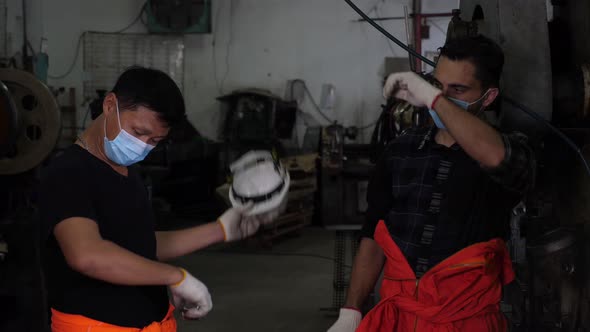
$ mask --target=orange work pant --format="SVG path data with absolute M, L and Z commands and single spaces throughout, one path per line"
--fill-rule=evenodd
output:
M 173 314 L 174 310 L 174 306 L 170 305 L 168 312 L 164 319 L 160 322 L 154 322 L 148 326 L 142 329 L 117 326 L 91 319 L 84 316 L 68 314 L 52 309 L 51 330 L 53 332 L 177 332 L 177 325 Z

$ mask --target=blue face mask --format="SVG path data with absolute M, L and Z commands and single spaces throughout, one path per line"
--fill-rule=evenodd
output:
M 154 147 L 154 146 L 148 144 L 135 137 L 122 129 L 120 121 L 118 102 L 116 102 L 118 120 L 120 131 L 114 140 L 110 141 L 106 136 L 106 117 L 104 127 L 105 129 L 104 144 L 106 156 L 115 163 L 123 166 L 127 166 L 142 161 Z
M 434 110 L 430 109 L 429 108 L 429 112 L 437 128 L 446 130 L 446 128 L 445 126 Z
M 470 106 L 477 103 L 483 99 L 487 94 L 489 90 L 480 97 L 480 98 L 475 101 L 470 103 L 462 100 L 449 97 L 446 98 L 448 99 L 461 108 L 465 110 L 468 110 Z M 433 109 L 429 109 L 429 112 L 436 126 L 440 129 L 445 129 L 446 131 L 446 127 L 437 114 Z

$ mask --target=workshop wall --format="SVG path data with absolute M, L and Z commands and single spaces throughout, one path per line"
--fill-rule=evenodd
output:
M 239 88 L 256 87 L 265 89 L 284 97 L 288 79 L 304 79 L 318 103 L 323 83 L 334 84 L 336 95 L 335 108 L 326 115 L 345 125 L 365 126 L 375 121 L 380 111 L 382 83 L 385 57 L 407 57 L 406 53 L 366 23 L 355 22 L 359 16 L 342 0 L 258 0 L 254 1 L 234 0 L 212 0 L 213 34 L 186 35 L 184 90 L 189 119 L 204 136 L 214 139 L 218 137 L 219 108 L 215 97 Z M 78 38 L 85 30 L 114 31 L 126 26 L 136 17 L 144 1 L 140 0 L 119 1 L 115 0 L 94 1 L 54 0 L 50 2 L 39 0 L 26 0 L 29 41 L 37 51 L 42 37 L 47 39 L 47 51 L 49 55 L 49 74 L 55 76 L 65 73 L 74 59 Z M 372 17 L 403 16 L 403 5 L 410 2 L 402 0 L 356 0 L 357 5 Z M 18 50 L 22 42 L 21 0 L 5 0 L 9 9 L 9 32 L 12 36 L 12 50 Z M 78 104 L 82 104 L 82 83 L 85 78 L 82 68 L 82 48 L 70 75 L 62 79 L 49 79 L 49 85 L 76 87 L 78 94 Z M 443 44 L 448 17 L 432 21 L 438 26 L 430 28 L 430 38 L 423 41 L 423 52 L 434 51 Z M 447 12 L 458 6 L 458 0 L 424 0 L 423 12 Z M 380 21 L 381 25 L 402 41 L 406 42 L 404 20 Z M 301 108 L 315 117 L 318 123 L 325 123 L 307 100 Z M 146 32 L 145 27 L 139 22 L 125 32 Z M 371 128 L 363 134 L 365 143 L 372 132 Z M 87 107 L 79 106 L 81 120 Z

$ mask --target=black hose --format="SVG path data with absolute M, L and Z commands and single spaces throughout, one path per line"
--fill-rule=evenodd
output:
M 519 109 L 530 116 L 534 119 L 544 124 L 554 133 L 564 141 L 568 146 L 574 150 L 581 160 L 583 164 L 588 175 L 590 176 L 590 167 L 587 162 L 580 149 L 576 144 L 563 133 L 555 127 L 542 117 L 524 105 L 506 96 L 501 97 L 507 102 L 512 105 Z
M 305 82 L 301 79 L 295 79 L 291 82 L 290 91 L 291 95 L 291 99 L 293 99 L 294 87 L 296 83 L 298 83 L 302 85 L 304 89 L 304 91 L 307 95 L 310 101 L 313 105 L 317 112 L 329 123 L 333 123 L 334 121 L 324 114 L 319 106 L 316 102 L 313 96 L 309 90 Z
M 433 67 L 435 67 L 436 64 L 432 61 L 426 58 L 409 47 L 389 33 L 379 25 L 375 21 L 369 17 L 350 0 L 345 0 L 345 2 L 351 6 L 361 17 L 383 34 L 399 46 L 414 56 L 418 58 L 425 63 Z

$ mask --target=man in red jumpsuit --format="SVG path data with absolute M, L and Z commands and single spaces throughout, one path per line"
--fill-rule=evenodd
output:
M 507 323 L 499 308 L 502 287 L 514 278 L 510 258 L 503 240 L 507 235 L 510 211 L 530 188 L 535 175 L 535 159 L 525 136 L 519 132 L 503 133 L 485 121 L 483 111 L 496 100 L 504 58 L 501 48 L 483 35 L 449 41 L 441 49 L 432 84 L 414 73 L 396 73 L 389 76 L 384 87 L 384 97 L 396 96 L 418 107 L 427 107 L 434 123 L 431 127 L 408 130 L 389 145 L 376 166 L 369 185 L 367 220 L 363 228 L 360 246 L 354 264 L 345 306 L 329 332 L 382 331 L 506 331 Z M 373 288 L 382 270 L 381 300 L 363 319 L 359 309 Z

